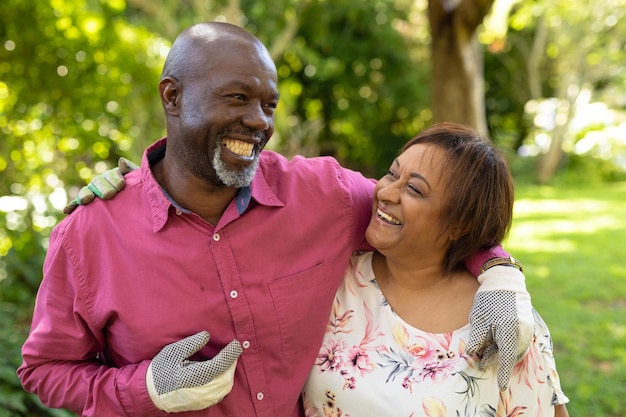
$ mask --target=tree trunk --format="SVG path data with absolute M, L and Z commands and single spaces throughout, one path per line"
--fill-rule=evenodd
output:
M 461 123 L 471 126 L 484 136 L 488 136 L 485 108 L 483 64 L 483 54 L 475 32 L 487 14 L 494 0 L 430 0 L 428 10 L 431 29 L 432 79 L 432 102 L 434 122 L 449 121 Z
M 538 166 L 537 177 L 540 184 L 547 184 L 552 180 L 558 169 L 560 163 L 565 155 L 564 144 L 572 141 L 571 134 L 569 130 L 570 126 L 575 114 L 576 102 L 579 98 L 580 90 L 574 76 L 570 75 L 562 78 L 557 93 L 557 98 L 560 100 L 554 115 L 554 128 L 551 133 L 551 141 L 548 151 L 540 157 Z

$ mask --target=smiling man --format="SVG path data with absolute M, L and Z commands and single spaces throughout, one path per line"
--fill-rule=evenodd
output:
M 126 188 L 115 198 L 81 207 L 61 222 L 52 233 L 30 334 L 23 348 L 23 364 L 17 372 L 26 390 L 36 393 L 49 407 L 66 408 L 84 416 L 159 416 L 186 410 L 185 416 L 297 416 L 303 413 L 298 398 L 321 341 L 335 291 L 352 252 L 364 245 L 374 183 L 360 174 L 340 167 L 333 158 L 289 159 L 263 149 L 274 132 L 274 113 L 279 99 L 276 68 L 263 44 L 247 31 L 229 24 L 212 22 L 192 26 L 175 40 L 164 67 L 159 87 L 168 135 L 146 148 L 140 168 L 125 176 Z
M 257 169 L 261 152 L 274 132 L 274 112 L 279 100 L 275 65 L 264 46 L 250 34 L 236 27 L 213 24 L 194 26 L 177 39 L 165 63 L 159 88 L 167 123 L 167 146 L 163 145 L 164 157 L 152 163 L 152 170 L 157 181 L 179 205 L 195 212 L 214 224 L 240 189 L 250 185 Z M 219 31 L 215 27 L 229 29 Z M 204 203 L 211 200 L 210 207 Z

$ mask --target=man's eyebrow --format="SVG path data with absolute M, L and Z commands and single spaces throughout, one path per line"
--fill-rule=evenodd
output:
M 247 83 L 240 80 L 232 80 L 221 87 L 222 90 L 233 89 L 238 89 L 247 93 L 253 90 L 254 87 Z M 271 99 L 278 101 L 280 98 L 280 92 L 276 91 L 271 93 Z
M 248 83 L 243 82 L 239 80 L 232 80 L 225 84 L 221 87 L 227 89 L 231 89 L 233 88 L 248 91 L 252 88 L 251 87 Z

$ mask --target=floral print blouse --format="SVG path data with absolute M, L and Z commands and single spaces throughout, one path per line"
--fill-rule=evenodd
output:
M 535 335 L 531 347 L 514 369 L 508 389 L 502 392 L 498 389 L 495 364 L 484 371 L 478 370 L 479 358 L 465 354 L 466 342 L 469 338 L 470 325 L 444 334 L 427 333 L 409 325 L 393 312 L 376 283 L 371 264 L 372 252 L 353 256 L 335 300 L 322 346 L 304 389 L 303 398 L 306 417 L 365 417 L 370 416 L 419 417 L 470 417 L 483 416 L 488 417 L 553 416 L 555 404 L 563 404 L 569 401 L 562 392 L 552 352 L 552 343 L 548 329 L 539 315 L 535 312 Z

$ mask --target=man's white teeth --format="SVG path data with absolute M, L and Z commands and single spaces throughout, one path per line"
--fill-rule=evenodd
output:
M 254 144 L 236 140 L 229 139 L 225 139 L 224 142 L 225 147 L 230 151 L 238 155 L 245 157 L 251 157 L 252 155 Z
M 401 222 L 397 219 L 383 212 L 379 209 L 377 211 L 378 216 L 384 220 L 390 223 L 398 225 L 401 225 Z

